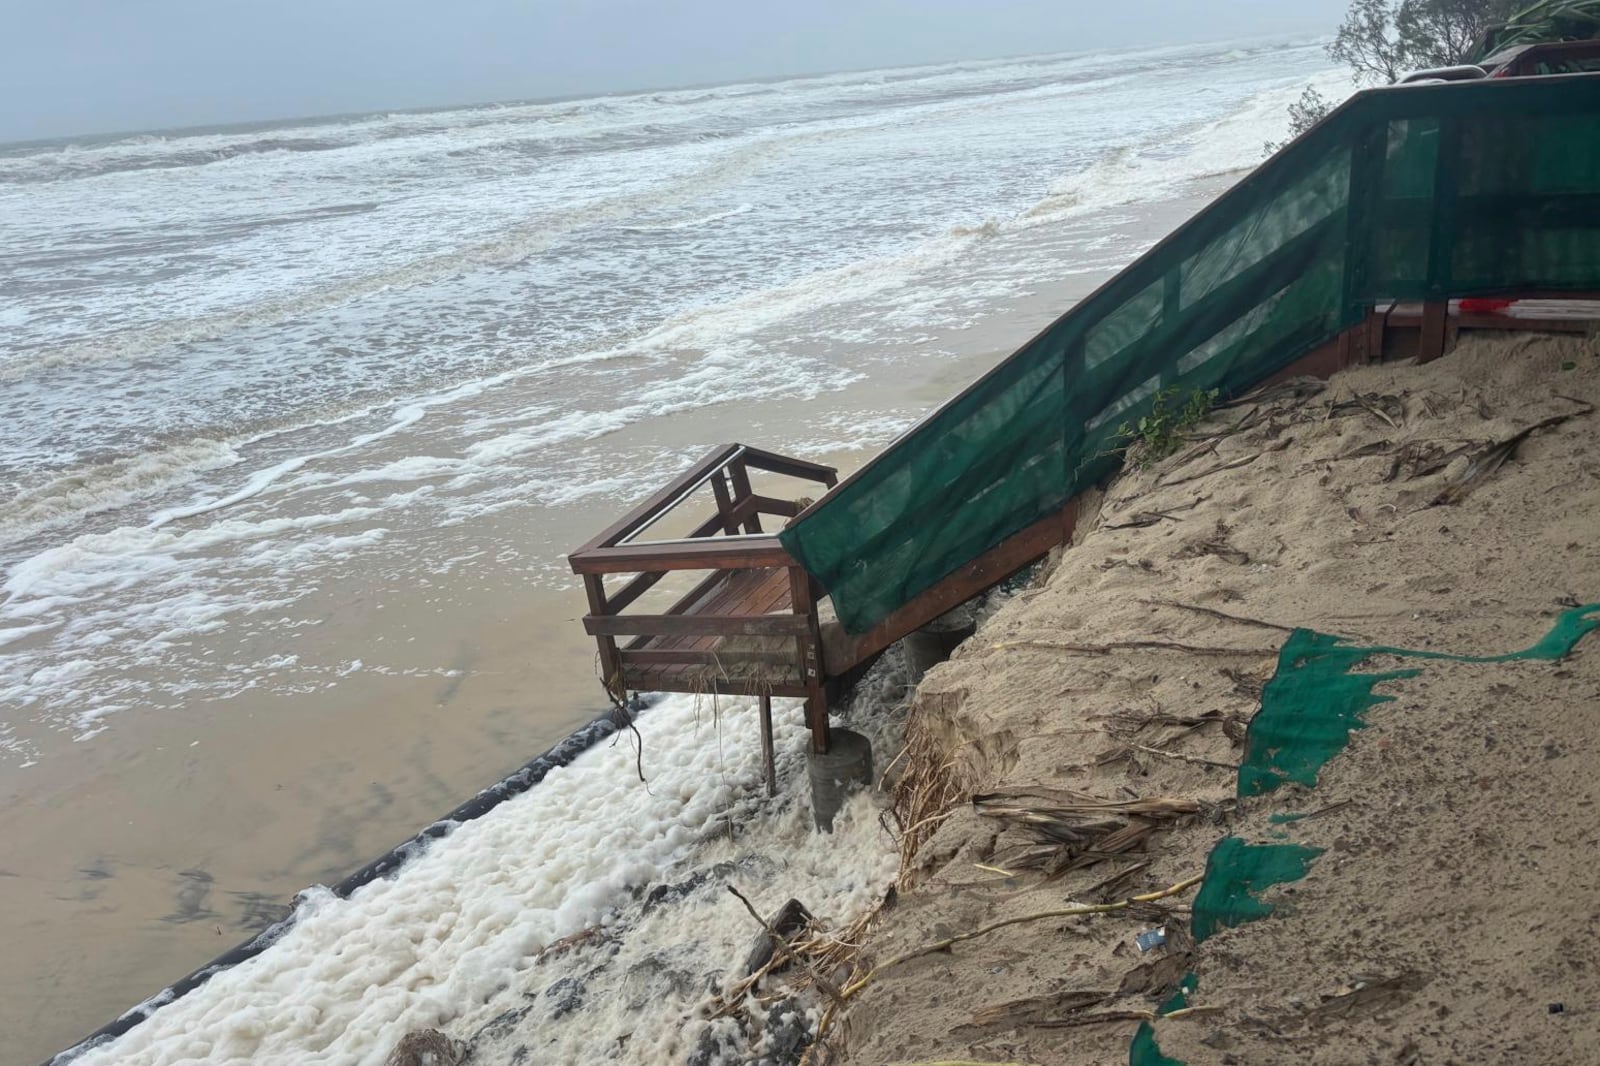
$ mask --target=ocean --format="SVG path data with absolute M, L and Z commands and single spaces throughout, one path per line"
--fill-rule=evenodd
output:
M 542 103 L 516 103 L 0 146 L 0 684 L 0 882 L 12 957 L 0 991 L 0 1026 L 40 1059 L 277 916 L 295 889 L 339 876 L 547 745 L 602 704 L 564 553 L 706 448 L 731 439 L 849 466 L 871 453 L 1260 159 L 1305 83 L 1341 91 L 1318 42 L 1280 40 L 992 60 Z M 597 880 L 573 873 L 581 897 L 518 951 L 585 928 L 686 855 L 694 833 L 594 843 L 638 854 Z M 371 1060 L 332 1035 L 325 1045 L 274 1044 L 268 1059 L 316 1051 L 322 1063 Z

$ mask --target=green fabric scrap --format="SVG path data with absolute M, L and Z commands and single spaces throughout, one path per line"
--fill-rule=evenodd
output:
M 1165 1055 L 1159 1048 L 1153 1026 L 1148 1022 L 1142 1022 L 1129 1048 L 1129 1066 L 1186 1066 L 1182 1062 Z M 1157 1010 L 1158 1015 L 1165 1015 L 1187 1007 L 1187 996 L 1198 988 L 1198 977 L 1190 972 L 1180 982 L 1177 990 Z
M 1322 849 L 1290 844 L 1250 845 L 1238 838 L 1229 837 L 1218 843 L 1209 856 L 1204 880 L 1193 904 L 1191 928 L 1196 944 L 1201 943 L 1220 929 L 1231 928 L 1271 916 L 1274 906 L 1259 899 L 1261 892 L 1274 885 L 1299 880 L 1305 876 L 1311 863 L 1322 853 Z
M 1417 668 L 1367 674 L 1353 672 L 1360 663 L 1379 654 L 1404 658 L 1484 664 L 1517 661 L 1557 661 L 1566 657 L 1583 637 L 1600 626 L 1599 603 L 1563 611 L 1551 631 L 1526 650 L 1493 656 L 1472 656 L 1380 646 L 1364 647 L 1344 644 L 1339 638 L 1306 630 L 1295 630 L 1280 652 L 1277 672 L 1263 691 L 1262 708 L 1250 725 L 1236 791 L 1241 798 L 1269 793 L 1288 781 L 1312 787 L 1322 766 L 1347 746 L 1350 732 L 1365 727 L 1365 710 L 1394 698 L 1374 693 L 1378 684 L 1418 676 Z
M 1237 793 L 1241 798 L 1266 794 L 1287 781 L 1314 787 L 1319 769 L 1347 746 L 1350 730 L 1364 728 L 1363 712 L 1373 705 L 1394 699 L 1374 694 L 1379 683 L 1412 677 L 1421 672 L 1415 669 L 1372 674 L 1355 674 L 1350 671 L 1373 653 L 1371 649 L 1342 645 L 1338 638 L 1301 629 L 1293 633 L 1280 652 L 1278 670 L 1264 690 L 1261 709 L 1249 726 L 1244 760 L 1238 774 Z

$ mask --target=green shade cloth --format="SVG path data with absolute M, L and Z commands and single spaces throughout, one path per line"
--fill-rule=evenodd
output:
M 1055 512 L 1118 467 L 1121 424 L 1146 414 L 1158 390 L 1243 392 L 1359 321 L 1375 302 L 1600 289 L 1600 74 L 1387 88 L 1362 92 L 925 421 L 779 535 L 783 544 L 831 594 L 837 615 L 848 631 L 860 634 L 1006 538 Z

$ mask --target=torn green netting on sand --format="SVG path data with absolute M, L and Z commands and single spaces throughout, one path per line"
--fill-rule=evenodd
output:
M 1147 1022 L 1141 1024 L 1130 1047 L 1130 1063 L 1134 1066 L 1185 1066 L 1180 1062 L 1165 1056 L 1156 1044 L 1153 1028 Z M 1177 989 L 1158 1009 L 1158 1014 L 1165 1015 L 1187 1007 L 1187 996 L 1198 987 L 1198 979 L 1193 973 L 1183 976 Z
M 1237 792 L 1242 798 L 1270 793 L 1287 781 L 1314 788 L 1320 768 L 1347 746 L 1351 732 L 1365 727 L 1365 710 L 1394 698 L 1376 694 L 1377 685 L 1419 676 L 1421 667 L 1358 675 L 1354 669 L 1376 655 L 1430 661 L 1490 664 L 1517 661 L 1559 661 L 1569 655 L 1582 638 L 1600 626 L 1600 603 L 1565 610 L 1542 640 L 1522 651 L 1492 656 L 1462 655 L 1379 646 L 1347 646 L 1337 637 L 1297 629 L 1279 652 L 1277 672 L 1263 691 L 1261 708 L 1248 729 L 1245 759 L 1239 770 Z M 1274 906 L 1259 898 L 1263 889 L 1303 878 L 1321 850 L 1292 844 L 1252 845 L 1232 836 L 1219 842 L 1208 857 L 1206 875 L 1193 906 L 1191 930 L 1197 944 L 1219 931 L 1271 916 Z M 1160 1050 L 1152 1024 L 1142 1022 L 1129 1049 L 1129 1066 L 1185 1066 Z M 1158 1011 L 1162 1016 L 1187 1007 L 1187 998 L 1199 985 L 1192 972 Z M 1268 820 L 1274 826 L 1292 826 L 1302 815 L 1279 813 Z
M 1538 643 L 1523 651 L 1491 656 L 1460 655 L 1383 646 L 1345 645 L 1339 638 L 1306 630 L 1296 630 L 1281 649 L 1276 673 L 1263 692 L 1261 709 L 1249 726 L 1244 761 L 1239 770 L 1237 793 L 1241 798 L 1266 794 L 1288 781 L 1313 788 L 1320 768 L 1347 745 L 1350 730 L 1364 728 L 1366 709 L 1394 698 L 1374 693 L 1377 685 L 1418 676 L 1419 668 L 1364 674 L 1353 672 L 1361 663 L 1376 656 L 1469 663 L 1499 663 L 1515 661 L 1554 661 L 1565 657 L 1585 634 L 1600 626 L 1600 619 L 1587 617 L 1600 609 L 1600 603 L 1563 611 L 1555 625 Z

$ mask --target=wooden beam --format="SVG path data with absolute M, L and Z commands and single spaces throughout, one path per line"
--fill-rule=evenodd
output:
M 754 520 L 754 515 L 765 514 L 781 517 L 792 517 L 802 510 L 797 502 L 759 495 L 750 495 L 737 505 L 734 512 L 735 516 L 741 521 L 748 519 Z
M 678 636 L 803 636 L 809 632 L 807 620 L 788 614 L 760 615 L 704 615 L 675 613 L 663 615 L 636 615 L 586 616 L 583 621 L 586 631 L 592 636 L 624 636 L 647 635 Z
M 911 632 L 933 621 L 955 607 L 997 584 L 1059 545 L 1069 540 L 1076 523 L 1078 501 L 1076 497 L 1061 509 L 1008 538 L 940 581 L 885 618 L 870 630 L 849 642 L 844 661 L 825 663 L 826 672 L 831 676 L 845 673 L 855 665 L 880 652 Z
M 581 574 L 634 573 L 662 570 L 785 568 L 794 565 L 794 560 L 773 535 L 763 535 L 745 538 L 706 538 L 702 540 L 635 544 L 579 550 L 568 558 L 574 571 Z
M 759 720 L 765 784 L 768 796 L 772 797 L 776 795 L 775 755 L 773 737 L 771 694 L 763 692 L 759 697 Z
M 796 641 L 796 651 L 801 679 L 807 688 L 806 707 L 807 723 L 811 730 L 813 751 L 818 754 L 827 754 L 831 741 L 829 729 L 827 695 L 822 681 L 823 667 L 812 582 L 810 574 L 798 565 L 789 569 L 792 610 L 796 618 L 804 622 L 806 630 Z
M 617 614 L 633 603 L 665 577 L 668 571 L 656 571 L 642 574 L 636 577 L 615 594 L 607 599 L 604 614 Z
M 766 694 L 781 698 L 803 699 L 806 695 L 805 687 L 792 682 L 773 682 L 759 678 L 745 679 L 709 676 L 703 673 L 677 673 L 669 675 L 653 669 L 633 672 L 630 687 L 638 691 L 683 693 L 697 696 L 709 694 L 755 696 Z
M 1254 388 L 1264 388 L 1295 377 L 1310 376 L 1325 379 L 1348 367 L 1376 360 L 1381 349 L 1381 340 L 1374 346 L 1374 321 L 1381 330 L 1382 316 L 1370 312 L 1360 323 L 1346 330 L 1330 341 L 1313 349 L 1287 366 L 1261 380 Z
M 620 699 L 626 695 L 621 659 L 615 640 L 610 637 L 602 637 L 599 641 L 599 652 L 603 684 L 607 691 Z M 603 577 L 597 575 L 585 575 L 584 583 L 591 613 L 603 615 L 608 609 Z
M 1423 307 L 1417 362 L 1421 364 L 1430 362 L 1444 355 L 1446 348 L 1448 315 L 1449 305 L 1447 300 L 1433 300 L 1425 303 Z
M 686 649 L 652 650 L 634 650 L 624 649 L 618 652 L 624 668 L 631 666 L 703 665 L 709 666 L 750 664 L 792 666 L 796 658 L 792 651 L 706 651 Z

